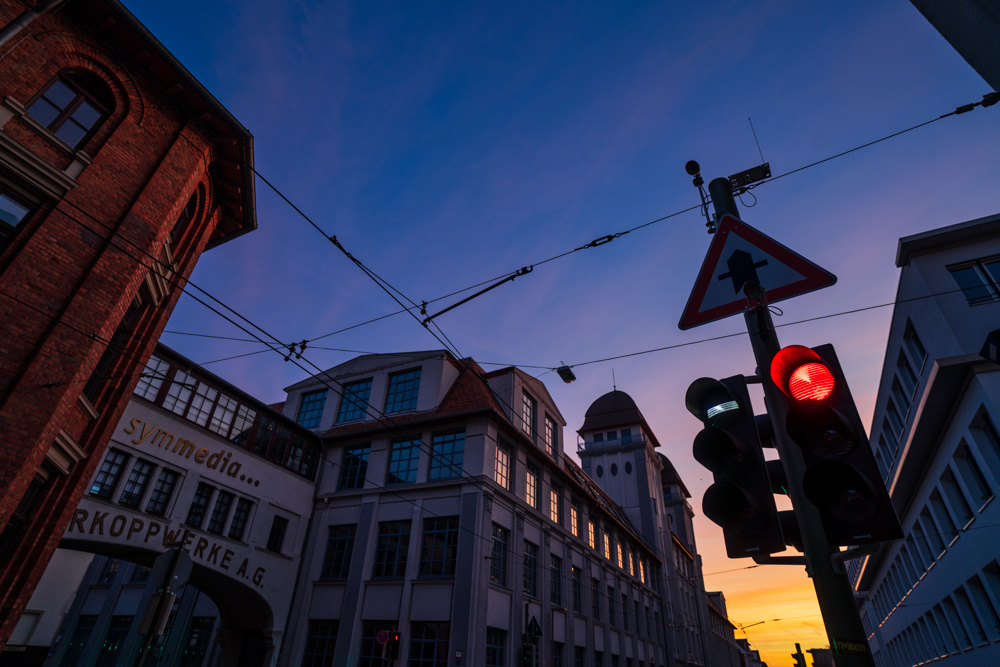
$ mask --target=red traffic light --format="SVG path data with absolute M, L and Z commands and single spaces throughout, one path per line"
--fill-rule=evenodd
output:
M 772 380 L 785 394 L 798 401 L 811 400 L 820 401 L 825 399 L 833 392 L 836 382 L 832 373 L 816 352 L 803 346 L 793 345 L 781 349 L 773 359 L 771 367 Z

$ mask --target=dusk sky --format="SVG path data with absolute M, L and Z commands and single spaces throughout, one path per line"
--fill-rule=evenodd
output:
M 727 560 L 720 530 L 701 515 L 701 497 L 712 476 L 691 457 L 691 441 L 702 425 L 684 410 L 684 392 L 693 379 L 755 372 L 746 335 L 699 342 L 746 331 L 739 315 L 683 332 L 676 326 L 711 239 L 697 209 L 642 228 L 607 243 L 543 263 L 553 256 L 694 206 L 700 201 L 683 164 L 698 160 L 706 182 L 762 163 L 748 118 L 775 177 L 981 100 L 990 89 L 907 0 L 854 0 L 842 2 L 558 3 L 176 1 L 124 0 L 127 6 L 255 136 L 255 167 L 328 235 L 416 304 L 534 265 L 534 270 L 434 320 L 457 350 L 483 364 L 519 365 L 545 382 L 566 420 L 566 450 L 572 454 L 586 408 L 615 384 L 634 398 L 690 490 L 708 590 L 724 590 L 733 622 L 752 626 L 746 634 L 772 667 L 790 664 L 795 641 L 805 648 L 828 646 L 810 582 L 801 567 L 756 567 L 748 560 Z M 838 276 L 836 286 L 780 303 L 776 322 L 782 344 L 835 344 L 864 417 L 870 420 L 892 307 L 795 322 L 893 302 L 899 277 L 894 261 L 899 237 L 996 213 L 1000 208 L 1000 109 L 999 105 L 952 117 L 755 188 L 739 204 L 742 219 Z M 191 281 L 282 341 L 308 340 L 307 361 L 325 369 L 363 353 L 437 349 L 443 347 L 410 314 L 324 336 L 400 309 L 396 302 L 258 179 L 258 230 L 203 255 Z M 261 344 L 192 336 L 249 337 L 187 296 L 181 299 L 162 342 L 200 363 L 266 349 Z M 284 400 L 283 389 L 308 374 L 271 351 L 205 366 L 266 402 Z M 565 385 L 551 369 L 564 363 L 574 366 L 578 381 Z M 670 346 L 682 347 L 595 363 L 588 362 Z M 472 292 L 431 303 L 429 314 Z

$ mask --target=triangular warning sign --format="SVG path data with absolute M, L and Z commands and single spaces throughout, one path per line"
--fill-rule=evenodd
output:
M 678 325 L 681 330 L 688 329 L 742 312 L 748 308 L 748 300 L 741 290 L 746 282 L 756 282 L 764 288 L 767 303 L 773 303 L 832 285 L 838 280 L 834 275 L 735 217 L 731 215 L 724 215 L 720 222 Z

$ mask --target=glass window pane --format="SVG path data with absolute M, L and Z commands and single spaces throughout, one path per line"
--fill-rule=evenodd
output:
M 87 129 L 81 126 L 71 119 L 67 119 L 55 132 L 55 135 L 71 147 L 76 147 L 81 141 L 87 133 Z
M 60 114 L 62 109 L 43 97 L 41 97 L 27 109 L 29 116 L 47 128 Z

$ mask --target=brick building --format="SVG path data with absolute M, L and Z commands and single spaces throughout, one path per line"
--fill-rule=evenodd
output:
M 16 0 L 0 4 L 0 443 L 0 647 L 4 644 L 74 512 L 147 359 L 201 252 L 256 228 L 252 166 L 252 136 L 117 0 L 78 0 L 32 3 Z

